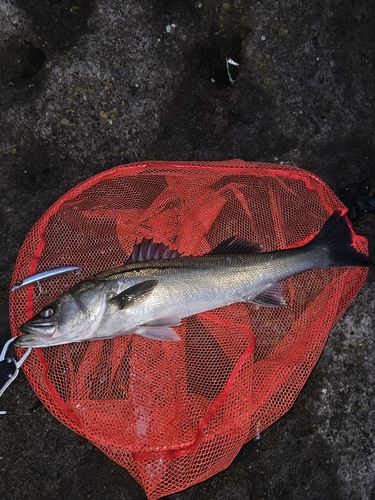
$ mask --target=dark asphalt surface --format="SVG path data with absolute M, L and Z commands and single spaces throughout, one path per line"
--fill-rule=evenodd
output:
M 231 158 L 290 163 L 318 174 L 348 206 L 363 197 L 375 194 L 374 30 L 373 5 L 370 1 L 330 0 L 320 2 L 282 1 L 144 0 L 5 0 L 0 7 L 0 345 L 9 337 L 7 303 L 13 265 L 26 234 L 46 209 L 71 187 L 94 174 L 117 165 L 147 159 L 174 160 L 219 160 Z M 371 269 L 363 289 L 332 332 L 319 362 L 293 408 L 257 440 L 245 446 L 229 469 L 198 485 L 167 498 L 177 500 L 210 499 L 231 500 L 259 499 L 276 500 L 375 500 L 374 308 L 375 270 Z M 146 498 L 138 483 L 91 444 L 59 423 L 39 402 L 22 373 L 0 400 L 0 409 L 8 412 L 0 417 L 0 496 L 1 500 L 46 499 L 140 500 Z M 355 230 L 369 239 L 370 253 L 375 254 L 375 214 L 368 214 L 355 221 Z M 230 67 L 235 84 L 230 85 L 224 57 L 230 57 L 240 65 Z

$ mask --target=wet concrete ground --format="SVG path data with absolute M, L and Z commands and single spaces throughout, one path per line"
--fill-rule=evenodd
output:
M 47 208 L 66 191 L 89 176 L 113 166 L 145 159 L 215 160 L 232 158 L 289 163 L 317 173 L 349 205 L 375 191 L 374 26 L 371 1 L 331 0 L 307 3 L 296 0 L 273 1 L 156 0 L 6 0 L 0 4 L 0 215 L 0 342 L 9 338 L 7 307 L 9 286 L 14 263 L 26 234 Z M 254 441 L 245 446 L 230 468 L 199 485 L 170 497 L 176 500 L 201 499 L 375 500 L 374 311 L 375 272 L 373 268 L 362 291 L 332 332 L 321 359 L 291 411 Z M 26 499 L 145 499 L 143 491 L 128 474 L 89 443 L 60 424 L 39 402 L 22 373 L 0 400 L 6 415 L 0 418 L 0 498 L 5 500 Z M 375 252 L 374 214 L 356 220 L 355 229 L 369 239 L 370 251 Z M 234 84 L 230 85 L 224 57 L 231 57 L 240 67 L 230 66 Z

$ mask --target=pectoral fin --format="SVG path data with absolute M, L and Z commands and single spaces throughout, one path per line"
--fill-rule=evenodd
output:
M 270 288 L 264 291 L 259 294 L 254 298 L 249 299 L 249 302 L 259 305 L 267 307 L 275 307 L 284 306 L 287 304 L 285 299 L 283 295 L 283 282 L 277 282 Z
M 136 302 L 145 298 L 149 295 L 158 284 L 158 280 L 147 280 L 139 283 L 126 289 L 122 292 L 108 301 L 119 309 L 123 309 L 130 306 Z

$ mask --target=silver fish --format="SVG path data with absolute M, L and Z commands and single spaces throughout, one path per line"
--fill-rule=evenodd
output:
M 108 339 L 123 335 L 134 334 L 157 340 L 180 340 L 173 327 L 180 325 L 183 318 L 216 308 L 239 302 L 248 302 L 274 307 L 285 304 L 280 283 L 287 278 L 311 269 L 353 266 L 369 266 L 373 264 L 367 256 L 356 251 L 352 244 L 352 234 L 346 218 L 335 212 L 326 222 L 320 232 L 307 244 L 302 247 L 265 253 L 256 253 L 254 246 L 249 246 L 245 241 L 232 238 L 222 243 L 208 255 L 194 257 L 184 257 L 162 245 L 146 239 L 137 247 L 125 266 L 101 273 L 79 283 L 58 297 L 56 301 L 46 306 L 35 316 L 19 328 L 23 335 L 14 342 L 17 347 L 45 347 L 89 340 Z M 156 254 L 160 260 L 150 260 Z
M 75 271 L 78 271 L 82 268 L 75 266 L 68 266 L 66 267 L 54 268 L 31 275 L 24 279 L 20 281 L 16 282 L 12 288 L 12 292 L 29 285 L 40 284 L 40 282 L 61 276 Z

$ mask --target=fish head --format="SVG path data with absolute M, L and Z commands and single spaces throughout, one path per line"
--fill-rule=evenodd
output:
M 41 311 L 32 318 L 20 326 L 19 330 L 24 334 L 15 341 L 15 347 L 46 347 L 65 344 L 73 342 L 83 341 L 90 337 L 97 327 L 101 320 L 107 303 L 106 296 L 106 287 L 105 282 L 93 282 L 85 281 L 64 293 L 53 302 L 44 307 Z

